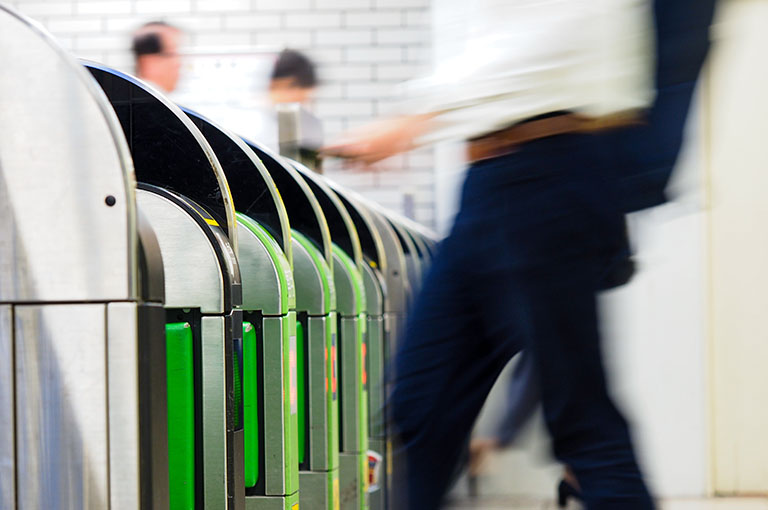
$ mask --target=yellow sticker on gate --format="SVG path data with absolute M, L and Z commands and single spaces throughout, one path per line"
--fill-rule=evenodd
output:
M 334 500 L 333 507 L 334 505 L 334 510 L 340 510 L 340 491 L 339 480 L 340 479 L 336 478 L 333 481 L 333 492 Z

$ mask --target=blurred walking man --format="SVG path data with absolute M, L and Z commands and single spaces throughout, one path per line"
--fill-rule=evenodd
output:
M 608 264 L 626 247 L 623 214 L 663 203 L 666 184 L 681 146 L 683 128 L 700 67 L 706 54 L 714 0 L 477 0 L 456 14 L 455 34 L 465 34 L 464 51 L 439 65 L 433 76 L 410 85 L 414 101 L 408 114 L 351 135 L 327 152 L 369 162 L 435 139 L 462 138 L 468 141 L 470 166 L 464 185 L 459 213 L 431 268 L 413 310 L 395 365 L 392 414 L 404 455 L 407 487 L 392 509 L 433 510 L 440 507 L 475 420 L 498 374 L 513 355 L 524 348 L 533 362 L 555 457 L 573 470 L 588 510 L 653 510 L 655 506 L 638 467 L 626 421 L 609 396 L 602 364 L 595 297 Z

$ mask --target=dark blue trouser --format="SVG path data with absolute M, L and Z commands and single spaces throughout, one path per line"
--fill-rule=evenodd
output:
M 612 202 L 608 176 L 613 167 L 598 136 L 568 135 L 535 141 L 514 154 L 473 165 L 465 182 L 461 204 L 453 229 L 440 248 L 413 309 L 404 340 L 397 353 L 391 413 L 399 438 L 407 482 L 405 501 L 394 501 L 398 510 L 427 510 L 439 508 L 475 419 L 500 371 L 514 354 L 524 348 L 532 355 L 539 378 L 544 413 L 556 458 L 572 468 L 582 486 L 588 510 L 650 510 L 654 507 L 635 461 L 627 424 L 608 396 L 602 367 L 595 297 L 606 262 L 624 245 L 623 218 Z

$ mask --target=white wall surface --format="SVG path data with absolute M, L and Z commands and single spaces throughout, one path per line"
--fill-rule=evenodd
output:
M 710 112 L 708 126 L 711 196 L 710 239 L 713 389 L 714 451 L 717 461 L 714 476 L 714 487 L 718 493 L 768 493 L 768 344 L 768 227 L 768 59 L 768 3 L 763 0 L 733 0 L 723 5 L 721 22 L 715 31 L 716 38 L 720 43 L 713 54 L 709 86 Z
M 429 0 L 12 0 L 4 2 L 40 22 L 69 50 L 77 56 L 101 62 L 127 72 L 134 72 L 129 49 L 131 32 L 144 22 L 161 19 L 183 28 L 187 34 L 185 50 L 205 49 L 294 48 L 305 51 L 318 62 L 322 85 L 314 105 L 315 112 L 323 120 L 328 139 L 390 111 L 395 100 L 395 85 L 428 70 L 431 62 Z M 432 151 L 428 149 L 383 161 L 377 168 L 394 171 L 365 173 L 342 170 L 337 162 L 328 165 L 327 172 L 332 178 L 397 211 L 413 214 L 416 220 L 432 225 L 434 208 Z M 403 210 L 404 193 L 409 193 L 414 202 L 412 211 Z

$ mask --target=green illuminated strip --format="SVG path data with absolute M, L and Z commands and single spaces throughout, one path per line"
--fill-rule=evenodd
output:
M 169 489 L 170 510 L 195 510 L 195 445 L 194 400 L 193 345 L 192 329 L 188 323 L 172 323 L 166 325 L 168 433 Z
M 251 323 L 243 322 L 243 389 L 244 439 L 245 487 L 255 486 L 259 477 L 259 436 L 257 379 L 258 375 L 257 366 L 257 347 L 256 330 Z
M 301 323 L 297 321 L 297 333 L 296 337 L 297 349 L 297 387 L 298 407 L 297 411 L 298 429 L 299 453 L 299 464 L 304 463 L 305 459 L 307 439 L 305 417 L 306 419 L 306 409 L 307 403 L 305 385 L 305 348 L 303 327 Z

